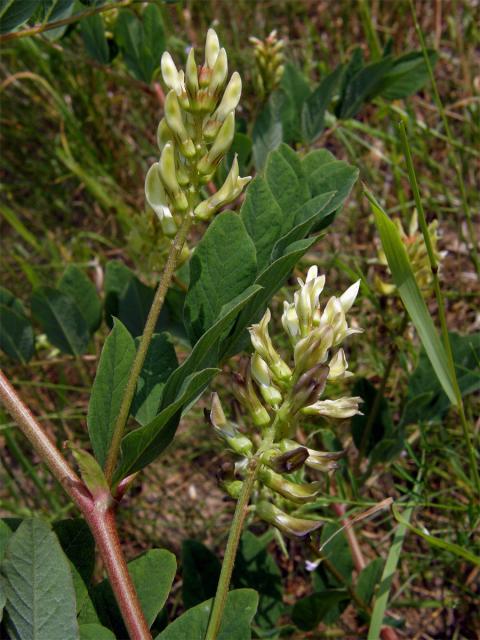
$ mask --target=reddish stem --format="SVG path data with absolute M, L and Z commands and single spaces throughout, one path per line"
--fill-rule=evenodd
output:
M 83 514 L 92 532 L 104 563 L 111 585 L 131 640 L 151 640 L 151 635 L 141 607 L 123 555 L 115 523 L 114 510 L 114 501 L 110 495 L 104 492 L 100 493 L 94 497 L 89 491 L 44 431 L 2 372 L 0 370 L 0 398 L 20 429 L 49 468 L 51 472 Z

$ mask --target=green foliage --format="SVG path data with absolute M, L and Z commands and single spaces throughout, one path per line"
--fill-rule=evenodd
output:
M 115 37 L 128 68 L 134 77 L 143 82 L 150 83 L 160 63 L 160 59 L 166 44 L 162 15 L 157 5 L 149 4 L 145 9 L 141 18 L 127 9 L 121 10 L 115 26 Z
M 414 423 L 432 423 L 439 422 L 443 419 L 451 404 L 434 372 L 432 365 L 424 349 L 422 349 L 417 367 L 409 379 L 406 402 L 401 420 L 403 425 Z M 452 349 L 458 383 L 463 398 L 480 389 L 480 364 L 478 355 L 480 351 L 480 333 L 463 336 L 456 333 L 448 333 Z
M 349 599 L 349 593 L 344 589 L 329 589 L 331 590 L 317 592 L 298 601 L 293 608 L 292 619 L 297 626 L 302 630 L 307 631 L 313 630 L 335 607 Z
M 417 284 L 405 247 L 401 240 L 397 227 L 372 197 L 368 196 L 373 208 L 375 220 L 393 279 L 397 287 L 399 294 L 418 333 L 435 373 L 451 403 L 456 405 L 456 399 L 445 350 L 436 330 L 431 316 Z
M 83 19 L 80 24 L 83 41 L 88 55 L 101 64 L 108 64 L 110 57 L 109 49 L 105 33 L 105 27 L 103 19 L 100 14 L 96 14 Z
M 195 540 L 184 540 L 182 544 L 182 595 L 185 608 L 189 609 L 211 598 L 215 595 L 221 568 L 220 560 L 203 544 Z
M 30 360 L 34 353 L 34 335 L 32 325 L 23 312 L 18 310 L 18 308 L 22 309 L 21 304 L 16 304 L 13 301 L 11 305 L 0 304 L 0 348 L 15 361 L 25 364 Z M 17 299 L 13 299 L 18 303 Z
M 248 589 L 239 589 L 228 592 L 225 609 L 217 640 L 249 640 L 251 636 L 250 626 L 258 605 L 258 597 L 254 590 Z M 204 640 L 212 604 L 212 600 L 208 600 L 190 609 L 174 621 L 161 633 L 154 640 Z
M 362 408 L 362 415 L 355 415 L 351 421 L 351 429 L 354 442 L 359 450 L 362 446 L 362 442 L 365 441 L 364 451 L 372 464 L 389 461 L 401 452 L 404 447 L 404 431 L 400 426 L 394 427 L 389 401 L 384 395 L 377 401 L 377 390 L 367 379 L 360 379 L 355 385 L 352 393 L 361 397 L 363 401 Z M 365 434 L 368 427 L 370 434 Z M 380 403 L 376 407 L 376 402 Z
M 55 535 L 44 521 L 31 519 L 24 521 L 10 538 L 1 568 L 5 578 L 6 608 L 7 615 L 6 624 L 10 637 L 22 639 L 33 638 L 48 638 L 52 640 L 78 639 L 79 634 L 76 616 L 74 587 L 68 564 Z
M 37 0 L 23 0 L 19 2 L 15 0 L 0 0 L 0 33 L 7 33 L 14 30 L 28 20 L 38 6 Z
M 110 630 L 103 626 L 98 624 L 92 623 L 88 623 L 79 625 L 80 640 L 115 640 L 115 636 Z
M 86 322 L 92 335 L 99 327 L 101 322 L 102 312 L 101 303 L 93 284 L 83 271 L 73 265 L 69 265 L 64 272 L 58 284 L 58 289 L 70 297 L 75 302 Z
M 90 438 L 97 461 L 103 466 L 106 459 L 125 388 L 136 351 L 134 341 L 130 334 L 120 321 L 116 319 L 112 330 L 106 340 L 101 356 L 89 403 L 87 421 Z
M 42 328 L 51 343 L 65 353 L 78 356 L 87 351 L 90 338 L 89 328 L 83 315 L 76 303 L 69 295 L 51 287 L 41 287 L 34 291 L 31 298 L 31 306 L 32 314 Z

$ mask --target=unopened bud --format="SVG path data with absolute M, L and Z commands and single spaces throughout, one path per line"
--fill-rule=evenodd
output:
M 247 457 L 251 455 L 253 448 L 253 444 L 248 437 L 240 433 L 237 427 L 226 419 L 218 394 L 213 393 L 211 403 L 211 412 L 205 414 L 219 436 L 221 436 L 231 448 L 234 451 L 240 455 Z
M 270 469 L 264 467 L 260 469 L 259 478 L 267 487 L 278 493 L 288 500 L 301 504 L 311 502 L 318 494 L 320 490 L 320 483 L 295 483 L 285 479 L 282 475 L 276 473 Z
M 228 151 L 232 143 L 235 132 L 235 118 L 233 112 L 227 116 L 218 133 L 213 145 L 206 155 L 201 159 L 197 166 L 198 172 L 204 175 L 210 173 L 218 163 L 223 155 Z
M 227 204 L 235 200 L 240 195 L 245 185 L 251 180 L 250 176 L 242 178 L 238 176 L 238 161 L 236 156 L 235 156 L 231 169 L 224 183 L 220 189 L 206 200 L 200 203 L 195 209 L 195 216 L 203 220 L 207 220 L 211 218 L 215 212 Z
M 217 35 L 214 29 L 210 28 L 207 33 L 206 39 L 205 50 L 205 57 L 206 65 L 211 69 L 213 69 L 216 61 L 219 54 L 220 48 L 219 40 Z
M 168 125 L 165 119 L 163 117 L 158 126 L 157 131 L 157 143 L 160 151 L 162 151 L 165 145 L 169 142 L 173 142 L 174 138 L 173 134 Z
M 226 51 L 223 47 L 218 54 L 217 59 L 213 68 L 210 82 L 209 87 L 209 91 L 210 95 L 218 95 L 224 84 L 228 73 L 228 63 Z
M 282 400 L 282 396 L 280 392 L 272 383 L 270 371 L 265 361 L 256 353 L 254 353 L 251 360 L 251 371 L 254 379 L 258 385 L 263 398 L 266 402 L 272 406 L 276 406 L 280 404 Z
M 319 364 L 313 367 L 300 376 L 292 391 L 292 397 L 290 409 L 292 416 L 305 406 L 309 405 L 317 401 L 323 392 L 325 388 L 329 372 L 329 368 L 327 365 Z
M 193 157 L 196 153 L 194 144 L 189 135 L 184 124 L 181 110 L 176 93 L 172 90 L 168 94 L 165 101 L 165 118 L 168 126 L 176 137 L 178 139 L 182 153 L 188 158 Z
M 235 110 L 238 105 L 241 96 L 242 86 L 241 78 L 238 72 L 235 71 L 232 75 L 228 83 L 222 98 L 215 112 L 214 117 L 218 121 L 223 122 L 229 113 Z
M 283 360 L 275 349 L 269 335 L 268 326 L 271 316 L 270 310 L 268 308 L 260 322 L 251 326 L 249 329 L 252 345 L 257 353 L 266 361 L 273 374 L 277 379 L 282 381 L 289 380 L 292 374 L 291 370 Z
M 198 71 L 197 66 L 195 60 L 195 54 L 192 46 L 188 55 L 186 65 L 186 78 L 185 76 L 187 91 L 194 102 L 199 89 L 198 76 Z
M 174 148 L 172 143 L 167 143 L 164 148 L 161 154 L 159 165 L 161 177 L 166 190 L 171 198 L 173 204 L 178 211 L 182 212 L 188 210 L 188 202 L 184 193 L 182 192 L 176 176 L 176 172 L 174 152 Z
M 322 526 L 324 522 L 302 519 L 288 515 L 270 503 L 263 500 L 256 504 L 256 513 L 260 518 L 278 528 L 281 532 L 290 537 L 304 537 L 311 533 Z
M 183 84 L 181 80 L 181 77 L 169 52 L 165 51 L 162 56 L 161 61 L 161 69 L 163 78 L 165 83 L 170 89 L 174 90 L 178 97 L 180 96 L 184 90 Z
M 220 481 L 221 488 L 225 490 L 230 496 L 236 500 L 238 500 L 240 496 L 243 485 L 243 481 L 239 480 L 234 480 L 232 481 Z
M 272 449 L 267 451 L 262 457 L 262 462 L 267 465 L 275 471 L 279 473 L 291 473 L 301 468 L 307 459 L 309 455 L 307 448 L 297 445 L 296 448 L 290 450 L 283 453 L 279 453 L 278 449 Z
M 233 388 L 234 394 L 238 400 L 249 412 L 255 426 L 260 427 L 266 427 L 270 422 L 270 416 L 268 412 L 261 403 L 254 389 L 251 377 L 250 371 L 248 371 L 246 380 L 241 376 L 237 374 L 234 379 L 236 383 Z
M 334 335 L 331 326 L 324 326 L 313 330 L 304 338 L 297 343 L 294 350 L 294 356 L 297 372 L 301 372 L 309 370 L 314 366 L 325 362 L 328 352 L 332 345 Z
M 167 196 L 161 179 L 159 163 L 154 163 L 148 171 L 145 182 L 145 193 L 148 204 L 152 207 L 159 219 L 162 220 L 167 214 L 171 214 L 168 205 Z
M 335 400 L 329 400 L 319 401 L 311 405 L 304 408 L 302 412 L 307 415 L 316 415 L 331 418 L 343 419 L 351 417 L 362 413 L 359 410 L 359 404 L 363 400 L 359 397 L 343 397 Z

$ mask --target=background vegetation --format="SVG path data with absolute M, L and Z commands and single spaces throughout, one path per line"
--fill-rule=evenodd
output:
M 480 130 L 479 7 L 475 1 L 416 2 L 417 17 L 428 44 L 439 56 L 434 70 L 440 105 L 430 82 L 415 95 L 403 100 L 370 99 L 353 118 L 327 119 L 323 134 L 308 147 L 303 140 L 289 140 L 297 150 L 324 147 L 360 169 L 360 177 L 343 210 L 320 243 L 309 250 L 295 276 L 314 263 L 327 275 L 328 294 L 342 291 L 358 277 L 363 285 L 354 313 L 365 333 L 350 344 L 349 362 L 367 417 L 345 422 L 336 432 L 314 426 L 303 437 L 319 439 L 327 449 L 349 445 L 349 460 L 326 486 L 326 496 L 318 506 L 333 532 L 346 513 L 356 515 L 390 496 L 412 513 L 410 522 L 419 531 L 479 554 L 479 497 L 468 467 L 468 453 L 457 413 L 449 405 L 397 297 L 379 294 L 375 278 L 390 279 L 378 259 L 379 239 L 369 204 L 361 192 L 363 182 L 392 217 L 398 217 L 407 228 L 415 205 L 396 122 L 405 122 L 427 220 L 438 219 L 441 283 L 468 422 L 478 450 L 480 354 L 479 288 L 474 233 L 478 225 L 478 178 Z M 181 59 L 190 43 L 201 46 L 208 27 L 214 25 L 229 54 L 230 69 L 238 69 L 245 83 L 239 116 L 248 132 L 261 109 L 253 80 L 253 52 L 248 36 L 265 37 L 274 28 L 286 42 L 286 58 L 301 69 L 313 87 L 360 46 L 368 62 L 377 39 L 384 45 L 391 38 L 394 55 L 421 48 L 408 1 L 339 2 L 310 0 L 236 1 L 193 0 L 160 5 L 164 27 L 153 37 L 159 53 L 133 60 L 120 32 L 93 56 L 97 40 L 87 28 L 73 24 L 54 37 L 49 33 L 3 43 L 1 64 L 1 283 L 29 308 L 32 289 L 58 282 L 68 265 L 79 267 L 103 293 L 106 263 L 115 259 L 134 269 L 145 286 L 156 283 L 166 247 L 153 212 L 145 212 L 144 176 L 157 155 L 155 130 L 162 113 L 163 95 L 155 69 L 166 46 Z M 199 541 L 218 555 L 224 547 L 233 507 L 217 484 L 215 476 L 223 461 L 222 446 L 202 418 L 206 397 L 185 417 L 167 458 L 156 461 L 139 476 L 121 512 L 120 528 L 130 558 L 155 545 L 183 557 L 184 566 L 212 564 L 212 558 L 188 539 Z M 476 638 L 480 628 L 478 567 L 404 527 L 399 546 L 391 547 L 397 521 L 388 510 L 354 526 L 364 564 L 370 564 L 372 584 L 393 548 L 398 564 L 388 603 L 388 619 L 400 638 Z M 264 538 L 272 584 L 264 586 L 274 607 L 283 599 L 278 615 L 286 637 L 364 637 L 367 619 L 351 605 L 337 615 L 319 615 L 312 593 L 353 584 L 367 602 L 371 596 L 358 581 L 359 559 L 350 555 L 346 534 L 340 534 L 324 550 L 337 572 L 324 568 L 312 573 L 305 570 L 306 551 L 302 542 L 288 542 L 288 555 L 272 540 Z M 68 440 L 84 446 L 88 440 L 84 418 L 97 358 L 108 328 L 105 321 L 94 336 L 96 351 L 73 359 L 52 346 L 37 326 L 36 354 L 27 367 L 1 353 L 1 364 L 57 443 Z M 75 514 L 67 499 L 32 454 L 5 412 L 0 432 L 0 515 L 9 517 L 42 514 L 52 521 Z M 189 584 L 180 570 L 166 608 L 171 618 L 185 605 Z M 135 316 L 147 295 L 139 284 L 136 299 L 123 312 Z M 221 394 L 230 386 L 229 367 L 214 383 Z M 427 297 L 428 309 L 437 317 L 435 297 Z M 106 13 L 104 19 L 107 32 L 117 16 Z M 364 439 L 368 414 L 375 416 Z M 252 530 L 260 535 L 266 530 L 257 524 Z

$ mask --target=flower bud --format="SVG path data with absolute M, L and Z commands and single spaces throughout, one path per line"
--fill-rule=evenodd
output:
M 286 301 L 284 301 L 284 311 L 281 319 L 283 327 L 290 339 L 292 343 L 296 343 L 300 336 L 300 332 L 298 316 L 295 308 L 295 304 L 290 304 Z
M 300 376 L 292 391 L 292 396 L 290 410 L 292 416 L 305 406 L 316 402 L 324 391 L 329 373 L 329 366 L 322 364 L 318 364 L 313 367 Z
M 185 88 L 181 80 L 181 77 L 169 52 L 165 51 L 162 56 L 161 61 L 161 71 L 165 83 L 170 89 L 174 90 L 177 96 L 179 96 L 184 92 Z
M 283 361 L 278 353 L 273 346 L 268 330 L 268 325 L 271 318 L 271 313 L 268 307 L 260 323 L 252 325 L 249 329 L 252 345 L 257 353 L 266 361 L 270 369 L 276 378 L 283 381 L 290 379 L 292 373 L 287 364 Z
M 223 122 L 229 113 L 235 110 L 238 105 L 241 96 L 242 86 L 242 82 L 239 73 L 235 71 L 232 75 L 221 100 L 213 116 L 218 121 Z
M 307 448 L 296 445 L 296 448 L 290 450 L 283 453 L 279 453 L 278 449 L 271 449 L 265 452 L 262 457 L 262 462 L 267 465 L 275 471 L 279 473 L 291 473 L 303 466 L 309 455 Z
M 335 400 L 329 400 L 319 401 L 309 406 L 306 407 L 301 411 L 305 414 L 322 416 L 330 418 L 348 418 L 361 413 L 359 410 L 359 403 L 363 400 L 359 397 L 342 397 Z
M 270 417 L 268 412 L 261 403 L 254 389 L 250 371 L 248 371 L 246 381 L 242 376 L 238 374 L 234 377 L 236 383 L 233 388 L 234 394 L 238 400 L 249 412 L 255 426 L 260 427 L 266 427 L 270 422 Z
M 224 84 L 228 73 L 228 63 L 226 51 L 223 47 L 219 53 L 217 59 L 213 68 L 211 77 L 208 89 L 210 95 L 218 95 Z
M 173 90 L 168 93 L 165 102 L 165 118 L 168 126 L 178 140 L 179 142 L 182 153 L 188 158 L 195 156 L 195 147 L 193 142 L 189 136 L 183 121 L 180 105 L 176 94 Z
M 199 89 L 198 75 L 198 71 L 197 66 L 195 61 L 195 57 L 194 48 L 192 47 L 189 52 L 187 59 L 186 66 L 186 74 L 185 78 L 186 82 L 186 86 L 189 94 L 194 102 Z
M 247 457 L 251 455 L 253 448 L 253 444 L 249 438 L 241 433 L 234 423 L 227 421 L 217 393 L 212 393 L 211 410 L 209 414 L 205 411 L 205 417 L 213 426 L 217 434 L 224 439 L 231 449 L 240 455 Z
M 235 156 L 231 169 L 222 187 L 215 193 L 207 199 L 201 202 L 194 210 L 195 216 L 203 220 L 209 220 L 220 208 L 233 201 L 239 196 L 246 184 L 250 181 L 251 177 L 249 176 L 243 178 L 239 178 L 238 171 L 238 163 L 237 156 Z
M 165 236 L 169 237 L 173 237 L 176 235 L 178 228 L 176 223 L 169 209 L 168 209 L 160 220 L 160 224 L 163 232 Z
M 219 40 L 217 35 L 214 29 L 210 28 L 207 33 L 206 39 L 205 50 L 205 61 L 207 66 L 211 69 L 213 69 L 216 61 L 219 54 L 220 48 Z
M 235 132 L 235 118 L 232 111 L 226 118 L 219 131 L 213 145 L 206 155 L 201 159 L 197 166 L 198 172 L 204 175 L 210 173 L 218 163 L 223 155 L 228 151 L 232 143 Z
M 331 359 L 329 365 L 329 370 L 328 379 L 342 379 L 353 375 L 351 372 L 347 371 L 348 367 L 348 362 L 347 362 L 344 350 L 340 348 Z
M 157 131 L 157 143 L 160 151 L 162 151 L 165 145 L 169 142 L 173 142 L 174 138 L 173 134 L 168 125 L 165 119 L 166 118 L 162 118 L 158 126 Z
M 259 478 L 261 482 L 274 491 L 278 493 L 288 500 L 301 504 L 309 503 L 318 495 L 321 486 L 319 482 L 311 483 L 295 483 L 285 479 L 282 475 L 276 473 L 270 469 L 264 467 L 259 470 Z
M 259 517 L 265 521 L 279 529 L 283 533 L 289 537 L 304 537 L 311 533 L 322 526 L 324 522 L 297 518 L 286 514 L 272 504 L 263 500 L 256 504 L 256 512 Z
M 159 163 L 154 163 L 147 172 L 145 183 L 145 193 L 148 204 L 152 207 L 159 219 L 161 220 L 168 214 L 171 216 L 170 210 L 168 206 L 168 199 L 161 179 L 160 172 Z
M 222 489 L 226 491 L 233 499 L 238 500 L 240 496 L 243 485 L 243 481 L 239 480 L 233 480 L 229 481 L 225 480 L 219 483 Z
M 344 313 L 347 313 L 350 309 L 355 301 L 356 297 L 357 297 L 360 285 L 360 280 L 358 280 L 345 291 L 340 297 L 340 302 Z
M 178 211 L 183 212 L 188 209 L 188 202 L 184 193 L 182 192 L 176 176 L 176 171 L 173 143 L 167 143 L 162 151 L 159 164 L 159 169 L 163 184 L 171 199 L 174 206 Z
M 309 370 L 314 366 L 325 362 L 327 358 L 329 349 L 331 348 L 334 336 L 332 328 L 329 325 L 312 330 L 306 337 L 301 339 L 296 345 L 294 349 L 294 357 L 296 368 L 296 372 L 303 372 Z
M 252 355 L 251 364 L 251 368 L 252 376 L 258 385 L 263 398 L 269 405 L 276 406 L 280 404 L 282 400 L 282 396 L 280 392 L 272 383 L 270 371 L 265 361 L 256 353 Z

